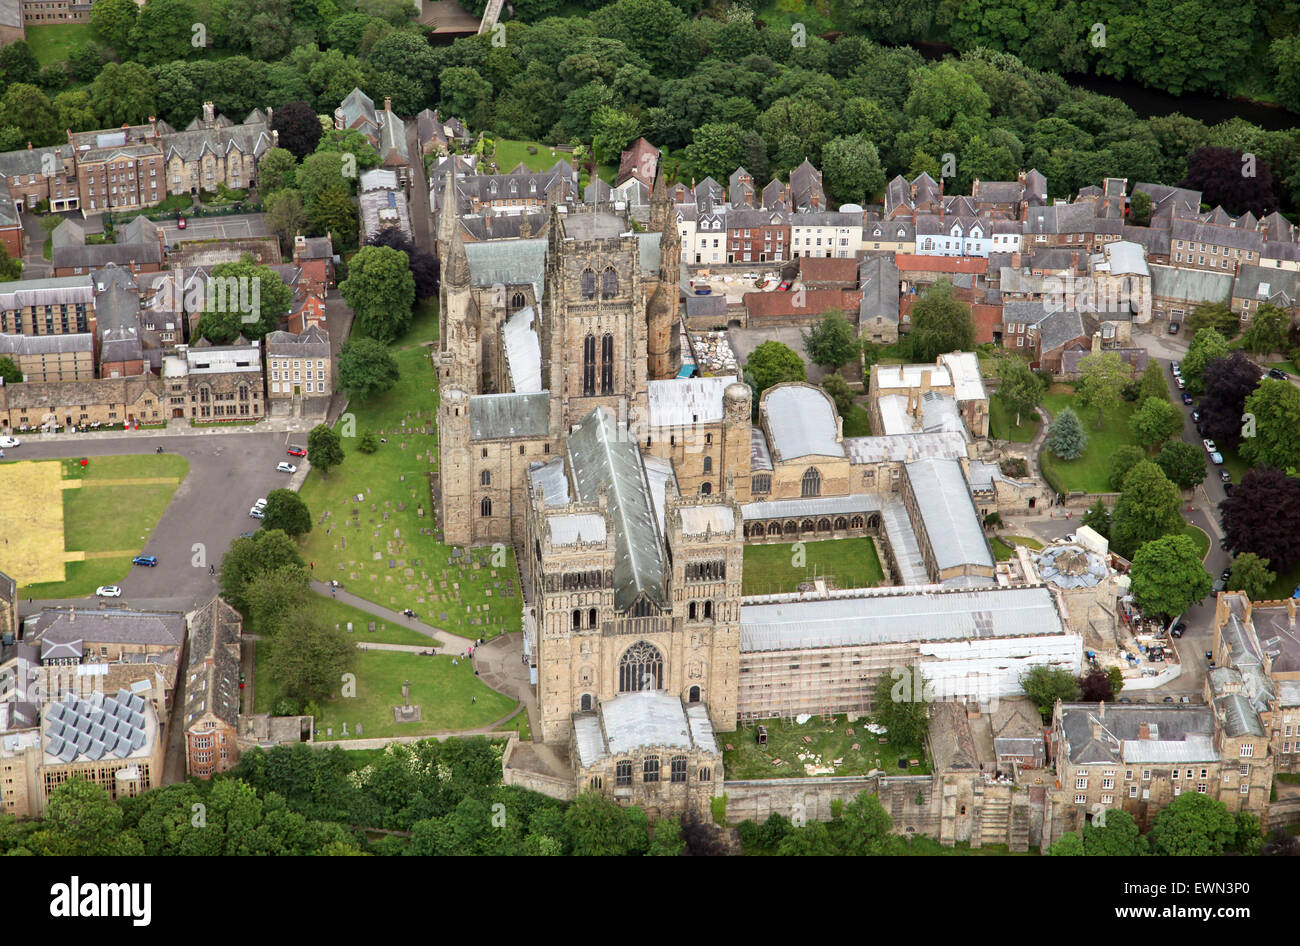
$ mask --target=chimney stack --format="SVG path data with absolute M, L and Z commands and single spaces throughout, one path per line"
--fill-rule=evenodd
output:
M 1287 599 L 1288 621 L 1288 625 L 1291 630 L 1294 630 L 1296 626 L 1296 607 L 1295 600 L 1293 597 Z
M 1150 724 L 1144 721 L 1139 724 L 1139 731 L 1138 736 L 1139 740 L 1145 740 L 1149 741 L 1151 739 Z

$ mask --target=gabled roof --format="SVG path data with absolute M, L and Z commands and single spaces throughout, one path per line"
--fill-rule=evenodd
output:
M 547 436 L 549 429 L 549 392 L 539 392 L 477 395 L 470 398 L 470 440 L 491 440 L 521 438 L 539 438 Z

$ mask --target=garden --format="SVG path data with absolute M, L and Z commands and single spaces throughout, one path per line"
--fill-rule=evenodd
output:
M 747 721 L 733 733 L 719 733 L 718 740 L 723 743 L 725 772 L 728 779 L 745 779 L 838 776 L 863 776 L 876 772 L 887 775 L 921 775 L 931 773 L 930 763 L 921 747 L 891 743 L 887 736 L 877 736 L 866 728 L 871 722 L 865 717 L 851 723 L 845 716 L 835 716 L 828 721 L 821 716 L 801 717 L 791 719 L 771 719 Z M 761 725 L 767 730 L 766 745 L 758 745 L 757 728 Z
M 829 580 L 836 588 L 874 587 L 885 580 L 874 541 L 868 537 L 786 544 L 745 544 L 744 552 L 743 594 L 750 595 L 796 592 L 800 584 L 818 578 Z

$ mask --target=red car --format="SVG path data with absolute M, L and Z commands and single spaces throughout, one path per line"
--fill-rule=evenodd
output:
M 287 451 L 287 455 L 297 457 L 304 457 L 308 454 L 305 449 L 298 447 L 290 447 Z
M 778 287 L 778 291 L 785 292 L 790 290 L 792 283 L 790 280 L 785 280 L 780 283 Z
M 187 221 L 185 217 L 179 217 L 177 224 L 178 229 L 185 229 L 187 226 Z

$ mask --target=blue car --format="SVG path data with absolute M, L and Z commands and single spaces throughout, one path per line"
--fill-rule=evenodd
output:
M 153 555 L 141 555 L 133 558 L 132 562 L 135 565 L 140 565 L 152 567 L 157 565 L 157 558 Z
M 1182 394 L 1182 400 L 1185 405 L 1189 405 L 1193 404 L 1193 397 L 1188 393 L 1184 391 Z

